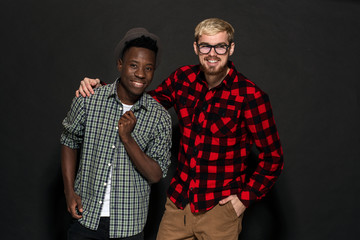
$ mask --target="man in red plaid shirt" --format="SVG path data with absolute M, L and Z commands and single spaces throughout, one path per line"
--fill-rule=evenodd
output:
M 182 239 L 237 239 L 241 229 L 241 223 L 245 209 L 253 202 L 263 198 L 275 183 L 283 168 L 283 154 L 268 95 L 252 82 L 236 70 L 234 64 L 228 59 L 234 52 L 235 44 L 233 40 L 234 29 L 228 22 L 214 17 L 200 22 L 195 29 L 195 35 L 194 50 L 199 59 L 200 64 L 181 67 L 175 71 L 160 85 L 154 90 L 149 93 L 166 108 L 174 107 L 178 117 L 181 137 L 176 172 L 170 183 L 167 195 L 166 209 L 160 225 L 157 240 Z M 99 80 L 85 78 L 77 92 L 85 96 L 93 92 L 91 86 L 99 85 Z M 259 152 L 257 165 L 254 171 L 249 173 L 248 167 L 249 155 L 253 144 L 255 144 Z

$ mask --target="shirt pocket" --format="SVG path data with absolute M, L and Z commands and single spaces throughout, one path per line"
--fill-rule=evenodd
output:
M 237 99 L 222 99 L 215 103 L 212 107 L 210 115 L 211 115 L 210 120 L 210 131 L 214 137 L 236 137 L 240 122 L 239 118 L 241 114 L 241 103 L 234 101 Z
M 212 121 L 210 121 L 211 125 L 210 126 L 210 130 L 213 136 L 216 137 L 235 137 L 236 135 L 237 121 L 237 112 L 232 110 L 222 110 L 218 109 L 218 112 L 213 112 L 214 117 Z

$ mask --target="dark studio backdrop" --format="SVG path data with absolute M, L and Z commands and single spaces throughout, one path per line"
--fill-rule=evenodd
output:
M 269 94 L 284 151 L 285 161 L 284 171 L 270 194 L 262 201 L 253 205 L 246 211 L 240 240 L 308 240 L 357 239 L 360 233 L 359 209 L 360 195 L 359 179 L 360 159 L 359 155 L 360 139 L 359 123 L 360 103 L 359 97 L 360 83 L 359 69 L 360 59 L 360 1 L 322 0 L 276 0 L 180 1 L 154 0 L 149 1 L 91 0 L 14 0 L 1 0 L 0 8 L 1 42 L 0 46 L 1 72 L 2 81 L 0 98 L 1 110 L 0 126 L 1 150 L 0 185 L 1 239 L 64 240 L 71 219 L 66 210 L 60 167 L 60 144 L 61 122 L 69 109 L 72 99 L 81 79 L 86 76 L 97 77 L 108 83 L 113 82 L 117 76 L 113 54 L 114 47 L 129 28 L 143 26 L 161 37 L 164 49 L 162 60 L 150 88 L 151 90 L 180 65 L 198 63 L 193 50 L 193 31 L 198 22 L 206 18 L 219 16 L 234 25 L 236 46 L 234 54 L 231 58 L 239 71 L 253 81 Z M 147 239 L 154 239 L 163 212 L 166 188 L 175 169 L 173 164 L 166 179 L 157 184 L 153 185 L 148 223 L 145 230 Z M 178 140 L 176 115 L 172 109 L 174 139 L 173 162 L 175 163 Z

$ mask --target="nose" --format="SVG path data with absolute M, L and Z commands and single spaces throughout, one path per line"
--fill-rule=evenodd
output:
M 214 56 L 217 55 L 216 50 L 215 52 L 215 47 L 213 47 L 215 46 L 211 47 L 210 52 L 208 53 L 210 56 Z
M 142 79 L 143 78 L 145 78 L 145 72 L 143 68 L 138 68 L 135 73 L 135 76 Z

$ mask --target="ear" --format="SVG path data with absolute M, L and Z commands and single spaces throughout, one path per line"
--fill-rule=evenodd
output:
M 235 47 L 235 43 L 233 43 L 235 42 L 231 43 L 229 52 L 229 56 L 231 56 L 234 52 Z
M 117 68 L 120 73 L 122 70 L 123 64 L 121 59 L 118 59 L 117 64 Z
M 195 41 L 193 44 L 195 54 L 198 55 L 199 54 L 198 51 L 197 45 Z

